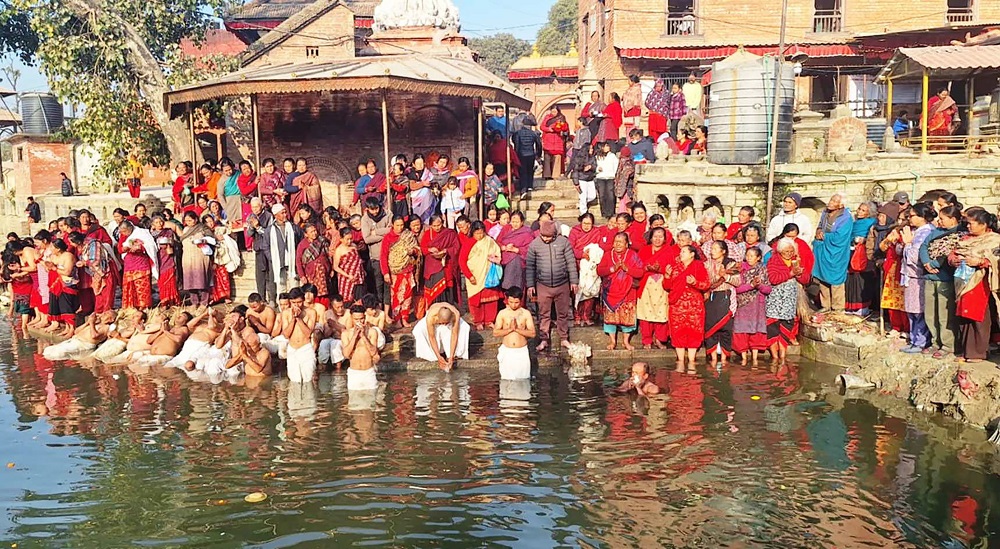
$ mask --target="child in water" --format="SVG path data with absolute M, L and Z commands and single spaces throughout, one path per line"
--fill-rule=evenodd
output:
M 637 362 L 632 365 L 631 374 L 629 378 L 616 390 L 619 392 L 626 393 L 634 391 L 641 396 L 646 396 L 658 394 L 660 390 L 658 386 L 649 380 L 649 369 L 647 364 L 643 362 Z

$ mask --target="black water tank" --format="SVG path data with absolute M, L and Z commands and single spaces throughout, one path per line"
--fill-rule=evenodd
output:
M 42 93 L 28 93 L 20 95 L 20 103 L 22 119 L 22 131 L 29 135 L 45 135 L 53 133 L 63 127 L 64 121 L 63 106 L 53 95 Z

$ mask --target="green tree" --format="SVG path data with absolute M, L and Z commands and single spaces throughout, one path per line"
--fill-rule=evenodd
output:
M 226 7 L 223 0 L 12 0 L 16 8 L 27 14 L 32 29 L 38 36 L 37 60 L 53 91 L 61 100 L 85 106 L 83 116 L 70 126 L 71 134 L 98 147 L 102 158 L 101 170 L 107 175 L 120 177 L 124 171 L 129 153 L 136 153 L 139 161 L 163 164 L 189 157 L 188 133 L 184 119 L 171 120 L 163 107 L 163 96 L 173 84 L 182 83 L 182 76 L 196 73 L 185 69 L 178 46 L 184 36 L 199 40 L 213 24 L 212 17 Z M 170 68 L 181 67 L 177 74 Z
M 531 44 L 528 40 L 519 39 L 509 33 L 500 33 L 486 37 L 470 39 L 469 46 L 479 54 L 479 62 L 490 71 L 495 74 L 506 77 L 506 71 L 515 61 L 531 52 Z
M 19 9 L 8 0 L 0 0 L 0 28 L 4 29 L 0 33 L 0 55 L 13 54 L 17 56 L 26 63 L 30 63 L 38 45 L 38 37 L 30 26 L 28 14 Z
M 539 31 L 536 38 L 536 44 L 541 55 L 565 55 L 577 36 L 578 23 L 577 25 L 578 7 L 577 0 L 558 0 L 549 10 L 548 21 Z

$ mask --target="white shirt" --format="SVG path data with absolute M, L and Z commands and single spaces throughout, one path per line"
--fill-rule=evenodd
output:
M 682 87 L 682 92 L 685 97 L 686 104 L 689 109 L 700 110 L 703 96 L 703 87 L 700 82 L 685 82 Z
M 617 155 L 610 152 L 602 158 L 597 157 L 596 166 L 596 178 L 601 179 L 613 179 L 615 176 L 618 169 L 619 160 Z
M 766 236 L 766 241 L 770 242 L 774 239 L 782 235 L 782 231 L 786 224 L 793 223 L 799 227 L 799 237 L 807 243 L 811 243 L 814 239 L 815 235 L 815 228 L 810 218 L 802 212 L 798 210 L 794 213 L 787 213 L 783 211 L 775 216 L 768 225 Z

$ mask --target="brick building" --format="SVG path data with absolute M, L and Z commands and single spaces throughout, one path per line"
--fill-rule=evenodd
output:
M 944 45 L 1000 24 L 1000 2 L 991 0 L 871 0 L 850 3 L 845 0 L 790 0 L 787 14 L 786 55 L 801 65 L 801 74 L 796 84 L 796 103 L 827 112 L 836 103 L 849 103 L 857 116 L 879 116 L 884 92 L 874 84 L 874 76 L 897 47 L 920 45 Z M 586 92 L 592 89 L 623 92 L 629 75 L 638 74 L 649 86 L 654 78 L 681 80 L 693 71 L 703 76 L 714 62 L 731 55 L 740 46 L 759 55 L 776 53 L 781 21 L 781 0 L 670 0 L 655 2 L 647 0 L 579 0 L 579 63 L 581 84 Z M 916 89 L 895 92 L 918 97 Z

